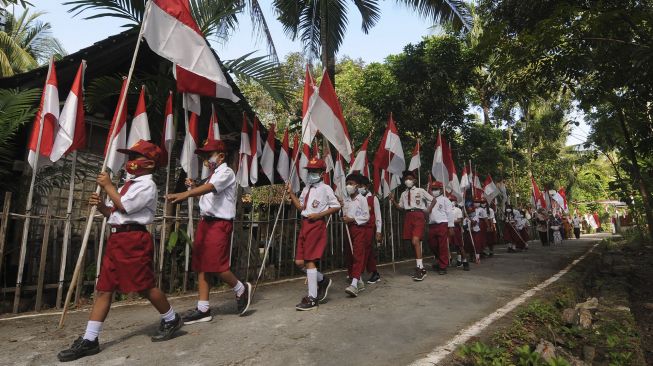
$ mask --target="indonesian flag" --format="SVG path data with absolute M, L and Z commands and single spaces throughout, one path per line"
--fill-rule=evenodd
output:
M 490 174 L 488 174 L 484 182 L 483 189 L 484 194 L 487 202 L 490 203 L 493 201 L 500 192 L 498 188 L 495 183 L 494 183 Z
M 594 216 L 594 214 L 586 214 L 585 217 L 585 219 L 592 228 L 596 230 L 597 228 L 598 230 L 599 226 L 595 218 L 598 218 L 598 215 Z
M 395 174 L 402 174 L 405 168 L 405 163 L 402 145 L 398 135 L 398 131 L 397 129 L 391 113 L 389 117 L 388 124 L 374 157 L 375 179 L 380 181 L 380 170 L 386 170 Z M 379 184 L 375 182 L 375 190 L 379 190 Z
M 562 197 L 564 205 L 562 206 L 565 212 L 568 212 L 567 200 L 566 195 L 566 191 L 564 187 L 560 187 L 559 191 L 558 189 L 558 194 Z M 606 207 L 607 209 L 607 206 Z
M 125 128 L 127 116 L 127 99 L 126 101 L 127 85 L 126 78 L 124 78 L 121 90 L 118 99 L 118 103 L 116 107 L 109 132 L 107 141 L 104 152 L 106 159 L 106 165 L 115 175 L 124 165 L 126 156 L 117 152 L 117 149 L 122 149 L 127 148 L 127 129 Z M 121 101 L 123 101 L 122 112 L 119 117 L 118 115 Z M 113 134 L 113 140 L 110 139 Z
M 341 155 L 349 156 L 353 153 L 347 128 L 335 90 L 325 69 L 323 76 L 318 92 L 313 94 L 310 98 L 309 107 L 302 121 L 302 143 L 310 145 L 318 130 L 331 144 L 332 144 Z
M 259 124 L 258 119 L 254 116 L 253 128 L 250 145 L 250 149 L 251 153 L 250 158 L 250 172 L 249 172 L 251 184 L 256 184 L 258 180 L 258 158 L 261 154 L 261 137 L 259 129 Z
M 299 173 L 300 175 L 299 166 L 299 139 L 296 134 L 294 137 L 292 153 L 291 170 L 293 166 L 296 173 L 291 175 L 290 180 L 291 188 L 294 192 L 298 192 L 300 189 L 300 182 Z
M 241 187 L 245 188 L 249 186 L 249 158 L 252 154 L 250 146 L 250 138 L 248 134 L 248 125 L 246 116 L 243 112 L 243 120 L 240 139 L 239 160 L 238 172 L 236 177 L 236 181 L 240 184 Z
M 166 103 L 165 112 L 164 123 L 162 135 L 161 148 L 163 151 L 163 159 L 165 159 L 165 164 L 167 165 L 169 161 L 172 149 L 175 139 L 175 130 L 173 114 L 173 108 L 172 91 L 170 91 L 169 96 Z
M 532 190 L 536 207 L 537 208 L 545 208 L 547 207 L 546 202 L 543 195 L 535 181 L 533 176 L 531 175 Z
M 345 196 L 346 176 L 344 162 L 342 155 L 338 152 L 334 167 L 333 184 L 335 188 L 334 190 L 337 197 L 342 198 Z
M 290 151 L 289 146 L 288 127 L 285 130 L 281 148 L 277 165 L 277 171 L 284 182 L 287 182 L 289 177 Z
M 484 190 L 477 172 L 476 171 L 473 175 L 473 181 L 474 193 L 475 197 L 480 198 L 482 198 L 483 193 L 484 195 Z
M 314 93 L 315 85 L 314 80 L 309 71 L 308 65 L 306 65 L 305 78 L 304 88 L 303 95 L 302 114 L 302 118 L 304 118 L 309 108 L 310 100 Z
M 433 176 L 434 180 L 442 183 L 445 188 L 449 183 L 449 173 L 447 168 L 445 164 L 444 149 L 445 149 L 442 137 L 440 133 L 438 133 L 438 136 L 432 164 L 431 175 Z
M 211 104 L 212 112 L 209 123 L 209 127 L 207 135 L 207 141 L 216 141 L 221 139 L 220 134 L 217 115 L 213 104 Z M 202 169 L 201 178 L 204 179 L 208 178 L 212 172 L 210 171 L 208 166 L 204 165 L 203 164 Z
M 176 64 L 176 69 L 179 91 L 229 99 L 236 103 L 239 99 L 234 94 L 212 50 L 208 45 L 201 31 L 192 16 L 188 0 L 152 0 L 147 2 L 142 27 L 143 35 L 152 51 Z
M 592 215 L 593 220 L 594 218 L 595 223 L 598 228 L 601 228 L 601 222 L 599 217 L 596 211 Z
M 150 131 L 146 112 L 145 99 L 145 87 L 143 86 L 141 90 L 138 102 L 130 130 L 127 145 L 130 147 L 140 140 L 144 140 L 147 141 L 151 140 Z
M 329 146 L 329 142 L 325 139 L 323 139 L 323 159 L 325 162 L 326 167 L 325 172 L 323 176 L 324 183 L 330 186 L 331 184 L 331 176 L 330 178 L 331 173 L 334 169 L 334 163 Z
M 298 165 L 298 174 L 303 182 L 306 184 L 308 184 L 307 178 L 308 174 L 306 167 L 310 158 L 310 145 L 303 143 L 302 146 L 302 150 L 300 154 Z
M 36 114 L 33 125 L 28 147 L 29 147 L 28 162 L 34 171 L 38 165 L 43 165 L 49 163 L 49 158 L 52 152 L 55 134 L 59 117 L 59 105 L 58 88 L 55 65 L 51 59 L 47 79 L 43 90 L 39 108 Z M 37 145 L 39 151 L 40 159 L 37 159 Z M 41 135 L 40 146 L 39 145 L 39 133 L 42 129 Z
M 460 182 L 458 179 L 457 172 L 453 161 L 452 152 L 449 144 L 444 143 L 445 151 L 445 164 L 450 175 L 449 189 L 450 189 L 452 194 L 458 199 L 461 203 L 463 199 L 463 192 L 461 188 Z
M 349 172 L 350 174 L 355 171 L 357 171 L 364 176 L 369 177 L 369 169 L 367 155 L 367 151 L 368 147 L 369 137 L 364 140 L 364 141 L 361 147 L 357 153 L 355 158 L 353 162 L 350 167 Z
M 262 152 L 261 159 L 261 166 L 264 173 L 268 178 L 270 182 L 270 184 L 274 184 L 274 162 L 275 140 L 275 126 L 273 123 L 268 130 L 267 140 Z
M 191 112 L 189 121 L 186 127 L 186 134 L 183 145 L 180 159 L 182 168 L 186 173 L 188 178 L 193 179 L 197 179 L 199 172 L 199 168 L 197 156 L 195 152 L 199 145 L 198 122 L 198 117 L 196 113 Z M 183 112 L 187 114 L 187 111 Z
M 471 185 L 469 177 L 466 166 L 464 166 L 461 176 L 460 183 L 460 187 L 462 192 L 464 193 L 470 186 Z
M 86 141 L 85 123 L 84 118 L 85 116 L 83 98 L 83 84 L 86 65 L 86 61 L 82 60 L 60 115 L 56 134 L 50 156 L 50 160 L 54 162 L 58 161 L 62 156 L 83 147 Z
M 421 167 L 420 150 L 420 143 L 418 139 L 416 143 L 416 144 L 412 153 L 412 154 L 408 169 L 409 171 L 413 171 L 420 168 Z
M 566 211 L 565 202 L 564 198 L 556 191 L 555 190 L 551 190 L 549 194 L 550 196 L 558 205 L 563 211 Z

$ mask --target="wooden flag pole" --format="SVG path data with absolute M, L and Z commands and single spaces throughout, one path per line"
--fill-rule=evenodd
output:
M 168 204 L 164 199 L 163 216 L 162 227 L 160 235 L 159 259 L 158 268 L 158 275 L 157 282 L 159 288 L 162 288 L 164 260 L 165 250 L 166 246 L 167 222 L 167 210 Z M 170 165 L 171 153 L 172 152 L 168 151 L 168 164 L 166 170 L 165 196 L 169 195 L 170 173 Z
M 63 327 L 67 313 L 69 303 L 72 297 L 74 290 L 73 284 L 77 283 L 81 270 L 82 263 L 84 259 L 95 215 L 97 210 L 97 206 L 91 206 L 80 250 L 71 282 L 71 286 L 69 286 L 64 304 L 63 309 L 59 323 L 59 328 Z M 143 19 L 136 44 L 129 71 L 126 80 L 125 94 L 119 97 L 119 102 L 117 114 L 118 122 L 122 115 L 128 88 L 133 74 L 138 53 L 142 39 L 143 32 L 143 28 L 142 24 L 146 22 L 147 12 Z M 116 133 L 117 128 L 112 128 L 109 138 L 109 146 L 111 146 Z M 105 172 L 108 163 L 105 155 L 101 172 Z M 100 194 L 102 188 L 98 185 L 95 191 L 96 194 Z
M 63 286 L 67 261 L 67 256 L 70 238 L 72 222 L 72 216 L 73 202 L 75 183 L 75 175 L 77 156 L 77 151 L 74 151 L 72 157 L 71 175 L 69 185 L 69 192 L 67 204 L 66 217 L 63 239 L 62 246 L 62 253 L 56 299 L 55 305 L 58 310 L 61 305 L 61 301 L 63 293 Z
M 188 197 L 188 218 L 187 231 L 189 239 L 192 243 L 194 240 L 194 231 L 193 214 L 193 210 L 194 202 L 193 197 Z M 183 292 L 186 292 L 187 288 L 187 284 L 189 268 L 190 247 L 190 243 L 187 242 L 185 248 L 185 256 L 184 273 L 184 277 L 182 287 Z M 187 110 L 184 110 L 184 114 L 186 133 L 190 133 L 189 129 L 188 112 Z M 186 94 L 184 93 L 183 97 L 186 101 Z M 187 190 L 191 190 L 190 186 Z
M 39 110 L 40 115 L 39 118 L 39 130 L 37 140 L 37 144 L 35 152 L 35 157 L 27 199 L 25 215 L 21 243 L 18 269 L 13 308 L 13 313 L 17 313 L 19 306 L 22 285 L 22 281 L 26 256 L 27 246 L 33 201 L 33 197 L 36 175 L 38 168 L 38 163 L 40 159 L 40 147 L 42 140 L 44 120 L 42 113 L 43 113 L 43 105 Z M 47 83 L 50 77 L 54 60 L 51 57 L 50 61 L 42 98 L 45 96 L 45 90 L 47 87 Z

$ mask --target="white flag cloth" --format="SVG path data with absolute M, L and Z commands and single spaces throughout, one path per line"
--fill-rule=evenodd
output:
M 241 187 L 245 188 L 249 186 L 249 158 L 251 154 L 250 139 L 248 133 L 248 129 L 247 120 L 245 114 L 243 114 L 243 122 L 241 132 L 240 140 L 239 159 L 239 163 L 238 170 L 236 178 Z
M 307 178 L 308 174 L 306 167 L 310 158 L 310 147 L 306 144 L 302 144 L 302 148 L 299 159 L 298 166 L 298 170 L 297 172 L 299 176 L 304 184 L 308 184 Z
M 199 165 L 197 156 L 194 151 L 199 147 L 199 143 L 197 115 L 191 112 L 191 115 L 186 130 L 186 134 L 182 148 L 180 160 L 181 167 L 186 173 L 188 178 L 193 179 L 197 179 L 199 175 Z M 187 111 L 183 112 L 187 114 Z
M 72 86 L 59 117 L 58 126 L 50 158 L 51 162 L 56 162 L 64 155 L 83 147 L 85 143 L 86 134 L 85 130 L 83 94 L 83 85 L 86 66 L 86 61 L 82 60 Z
M 420 154 L 421 156 L 420 149 L 420 145 L 419 141 L 417 141 L 414 149 L 412 154 L 408 169 L 409 171 L 413 171 L 421 167 L 421 163 Z
M 500 194 L 500 192 L 498 188 L 493 181 L 489 173 L 484 183 L 483 190 L 483 192 L 485 196 L 487 202 L 490 203 Z
M 444 157 L 445 154 L 444 149 L 445 149 L 441 135 L 442 134 L 438 134 L 436 146 L 434 154 L 432 167 L 431 172 L 434 180 L 442 183 L 444 187 L 448 186 L 449 182 L 449 174 Z
M 127 98 L 124 97 L 127 91 L 126 79 L 124 79 L 116 108 L 114 114 L 105 147 L 105 153 L 107 168 L 109 168 L 114 175 L 124 166 L 126 159 L 126 155 L 116 151 L 119 149 L 123 149 L 127 148 L 127 130 L 126 126 L 127 110 Z M 120 100 L 124 100 L 121 116 L 118 116 L 118 111 L 120 108 Z M 113 140 L 109 140 L 112 134 L 114 135 Z
M 256 184 L 258 180 L 259 157 L 261 154 L 261 147 L 259 125 L 258 119 L 255 116 L 253 122 L 253 127 L 250 144 L 250 156 L 249 169 L 250 167 L 249 177 L 252 184 Z
M 397 128 L 391 116 L 391 120 L 389 121 L 387 137 L 385 143 L 385 149 L 391 152 L 389 163 L 387 168 L 388 172 L 398 175 L 402 175 L 406 167 L 403 148 L 402 144 L 399 137 Z
M 295 192 L 298 192 L 300 189 L 300 180 L 299 175 L 300 171 L 299 164 L 299 156 L 301 153 L 298 156 L 299 148 L 299 140 L 297 135 L 295 134 L 293 144 L 292 157 L 290 171 L 295 173 L 290 176 L 291 189 Z
M 286 128 L 284 135 L 277 165 L 277 171 L 284 182 L 287 182 L 289 177 L 290 159 L 290 153 L 288 135 L 288 129 Z
M 39 163 L 37 167 L 42 167 L 51 163 L 49 158 L 53 147 L 55 131 L 57 127 L 59 118 L 59 105 L 58 86 L 54 61 L 51 60 L 47 79 L 43 90 L 39 108 L 35 117 L 30 138 L 29 145 L 28 162 L 33 170 Z M 39 145 L 39 130 L 41 133 L 40 147 Z M 37 146 L 39 147 L 38 159 L 36 154 Z
M 268 178 L 271 184 L 274 184 L 274 162 L 275 140 L 275 126 L 273 123 L 268 130 L 268 136 L 264 147 L 261 156 L 261 167 L 263 172 Z
M 170 92 L 166 103 L 164 124 L 162 136 L 162 141 L 161 146 L 165 155 L 166 155 L 167 163 L 169 163 L 169 156 L 172 151 L 172 147 L 174 143 L 175 139 L 175 130 L 173 114 L 173 109 L 172 92 Z
M 334 166 L 333 183 L 335 187 L 335 193 L 337 197 L 342 198 L 345 196 L 346 176 L 344 162 L 341 155 L 338 153 Z
M 353 171 L 357 171 L 363 175 L 369 177 L 369 171 L 367 155 L 368 146 L 369 138 L 366 138 L 363 143 L 361 147 L 357 153 L 353 163 L 350 166 L 349 171 L 350 175 Z
M 215 141 L 221 139 L 220 134 L 219 126 L 216 112 L 213 104 L 211 104 L 212 110 L 211 117 L 209 123 L 209 127 L 207 135 L 207 141 Z M 204 179 L 208 178 L 210 176 L 211 172 L 208 166 L 202 165 L 202 169 L 201 178 Z
M 133 120 L 132 121 L 127 143 L 127 146 L 130 147 L 140 140 L 148 141 L 152 139 L 151 138 L 148 119 L 146 111 L 145 100 L 145 89 L 146 88 L 142 87 Z

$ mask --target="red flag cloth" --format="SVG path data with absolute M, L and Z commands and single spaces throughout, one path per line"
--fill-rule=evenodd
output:
M 63 156 L 84 147 L 86 143 L 85 118 L 84 104 L 83 85 L 84 77 L 86 66 L 86 62 L 82 60 L 63 108 L 60 115 L 57 134 L 55 138 L 50 159 L 52 162 L 56 162 Z
M 55 132 L 58 123 L 59 115 L 59 105 L 58 86 L 54 61 L 51 60 L 47 79 L 43 90 L 39 108 L 35 117 L 28 146 L 29 150 L 28 162 L 34 170 L 38 159 L 36 153 L 39 135 L 39 131 L 42 129 L 38 156 L 49 158 L 51 154 L 54 142 Z M 41 162 L 46 163 L 42 159 Z
M 117 153 L 117 149 L 122 149 L 127 148 L 127 133 L 126 129 L 127 109 L 127 100 L 126 96 L 127 90 L 127 82 L 125 77 L 122 86 L 121 91 L 118 97 L 118 103 L 115 110 L 105 147 L 104 154 L 107 161 L 107 167 L 114 173 L 118 172 L 124 164 L 126 155 Z M 120 116 L 118 116 L 121 100 L 124 102 Z M 113 134 L 113 140 L 110 139 Z
M 170 91 L 166 104 L 164 115 L 164 122 L 162 136 L 160 147 L 163 153 L 162 156 L 163 165 L 168 165 L 169 155 L 172 150 L 172 148 L 175 138 L 175 132 L 173 114 L 173 108 L 172 91 Z
M 531 175 L 532 188 L 533 192 L 534 199 L 536 206 L 536 208 L 546 208 L 547 206 L 543 195 L 535 181 L 533 176 Z
M 305 78 L 303 97 L 302 112 L 302 118 L 304 118 L 309 107 L 310 99 L 314 92 L 314 81 L 310 73 L 308 65 L 306 65 Z

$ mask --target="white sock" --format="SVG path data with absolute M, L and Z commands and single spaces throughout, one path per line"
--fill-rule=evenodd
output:
M 468 261 L 467 257 L 463 258 L 462 262 L 465 263 Z
M 421 259 L 416 259 L 417 267 L 419 268 L 423 268 L 423 260 Z
M 232 290 L 233 290 L 237 297 L 239 297 L 244 293 L 245 289 L 245 287 L 241 281 L 237 281 L 239 282 L 234 286 Z
M 313 298 L 317 298 L 317 292 L 318 288 L 317 281 L 317 273 L 318 273 L 316 268 L 311 268 L 306 270 L 307 274 L 308 286 L 308 296 L 312 297 Z
M 358 283 L 358 279 L 357 278 L 353 278 L 351 284 L 351 286 L 356 287 L 357 287 Z
M 324 277 L 324 275 L 320 272 L 318 270 L 317 275 L 317 281 L 319 282 L 323 281 Z
M 176 315 L 174 311 L 172 305 L 169 310 L 164 314 L 161 314 L 162 319 L 166 322 L 170 322 L 174 320 Z M 208 301 L 207 302 L 208 304 Z
M 202 312 L 205 312 L 209 310 L 210 306 L 210 304 L 208 300 L 199 300 L 197 303 L 197 309 Z
M 90 341 L 94 341 L 98 338 L 99 334 L 102 330 L 103 322 L 88 320 L 87 325 L 83 338 Z
M 457 257 L 457 261 L 459 261 L 460 262 L 462 258 L 462 255 L 458 254 Z

